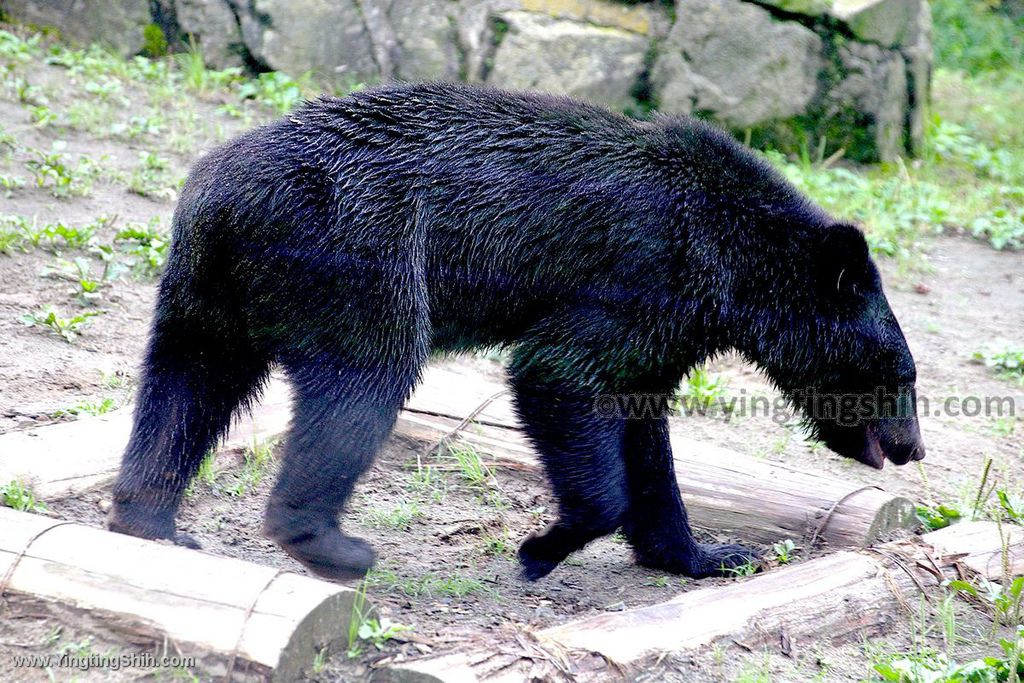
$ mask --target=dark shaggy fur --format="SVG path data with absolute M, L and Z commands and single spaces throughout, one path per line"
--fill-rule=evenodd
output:
M 528 578 L 539 578 L 592 539 L 623 527 L 640 563 L 696 577 L 711 575 L 755 557 L 743 547 L 695 543 L 677 490 L 665 418 L 613 419 L 594 412 L 597 395 L 670 394 L 691 367 L 721 350 L 737 349 L 760 367 L 799 404 L 810 410 L 803 390 L 863 394 L 881 386 L 899 396 L 900 413 L 847 425 L 811 414 L 811 421 L 832 448 L 876 466 L 924 456 L 911 407 L 915 367 L 858 230 L 835 221 L 796 192 L 769 165 L 714 128 L 688 118 L 639 122 L 570 100 L 444 84 L 386 87 L 310 103 L 284 119 L 241 136 L 198 161 L 186 185 L 174 219 L 173 247 L 161 285 L 134 428 L 114 494 L 110 528 L 149 538 L 174 538 L 174 517 L 186 485 L 237 407 L 254 399 L 273 362 L 283 366 L 295 387 L 295 412 L 282 469 L 267 512 L 265 532 L 313 571 L 333 579 L 363 573 L 374 561 L 369 544 L 339 532 L 337 519 L 354 485 L 388 435 L 429 354 L 505 344 L 513 350 L 509 373 L 520 418 L 542 457 L 559 504 L 558 522 L 525 540 L 519 554 Z

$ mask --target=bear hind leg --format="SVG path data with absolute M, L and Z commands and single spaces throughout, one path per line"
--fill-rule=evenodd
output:
M 371 464 L 376 453 L 391 432 L 398 412 L 418 379 L 419 362 L 405 362 L 344 364 L 335 359 L 312 359 L 284 364 L 293 383 L 295 397 L 291 430 L 285 441 L 281 472 L 271 495 L 266 512 L 263 534 L 276 542 L 291 556 L 317 575 L 333 580 L 347 580 L 363 576 L 373 565 L 375 556 L 369 542 L 341 533 L 338 519 L 359 478 Z
M 270 364 L 247 348 L 226 348 L 223 340 L 176 319 L 154 328 L 136 403 L 132 433 L 122 459 L 122 466 L 114 486 L 107 527 L 113 531 L 150 539 L 172 539 L 183 545 L 199 547 L 192 539 L 176 533 L 174 520 L 187 486 L 206 455 L 228 428 L 234 410 L 254 397 L 267 377 Z

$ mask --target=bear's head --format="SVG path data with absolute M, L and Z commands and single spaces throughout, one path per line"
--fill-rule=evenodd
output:
M 924 458 L 925 452 L 917 421 L 916 366 L 900 327 L 891 310 L 863 234 L 851 224 L 814 220 L 811 225 L 772 231 L 775 239 L 759 245 L 765 249 L 749 267 L 758 269 L 738 278 L 739 301 L 754 302 L 743 317 L 740 350 L 759 365 L 802 413 L 810 430 L 833 451 L 875 468 L 882 468 L 886 459 L 898 465 Z

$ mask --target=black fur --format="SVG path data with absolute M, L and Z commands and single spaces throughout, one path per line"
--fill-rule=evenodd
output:
M 836 222 L 793 190 L 769 165 L 714 128 L 688 118 L 639 122 L 570 100 L 445 84 L 392 86 L 310 103 L 284 119 L 241 136 L 198 161 L 184 189 L 174 220 L 172 252 L 162 281 L 133 432 L 115 490 L 110 528 L 145 537 L 172 538 L 178 504 L 202 457 L 227 427 L 232 410 L 256 397 L 272 363 L 281 364 L 294 384 L 297 404 L 281 472 L 267 512 L 266 533 L 315 572 L 335 579 L 362 574 L 374 560 L 369 544 L 340 533 L 336 519 L 357 480 L 385 440 L 429 353 L 501 345 L 512 348 L 510 379 L 524 427 L 542 457 L 559 503 L 558 522 L 524 542 L 520 554 L 528 578 L 540 577 L 589 541 L 623 526 L 640 563 L 700 578 L 755 558 L 741 546 L 706 546 L 694 542 L 676 486 L 665 418 L 609 419 L 594 412 L 596 395 L 670 393 L 691 366 L 733 347 L 758 364 L 802 406 L 805 388 L 862 393 L 881 385 L 906 398 L 913 389 L 914 366 L 857 229 Z M 830 446 L 873 465 L 881 452 L 898 462 L 923 455 L 914 415 L 906 411 L 888 420 L 865 420 L 852 427 L 811 416 Z

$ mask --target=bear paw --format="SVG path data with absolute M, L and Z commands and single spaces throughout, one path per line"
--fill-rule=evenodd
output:
M 526 538 L 520 546 L 518 553 L 523 578 L 529 581 L 535 581 L 547 575 L 556 568 L 568 553 L 553 546 L 550 528 L 544 532 L 535 533 Z
M 339 530 L 333 528 L 314 535 L 309 534 L 293 539 L 278 541 L 283 550 L 313 573 L 322 578 L 335 581 L 344 581 L 361 579 L 375 563 L 375 553 L 371 545 L 362 539 L 356 537 L 343 535 Z
M 701 552 L 692 564 L 693 572 L 683 572 L 694 578 L 703 578 L 713 576 L 733 576 L 748 572 L 738 569 L 753 567 L 755 572 L 759 567 L 762 561 L 760 554 L 753 550 L 739 544 L 697 544 Z

